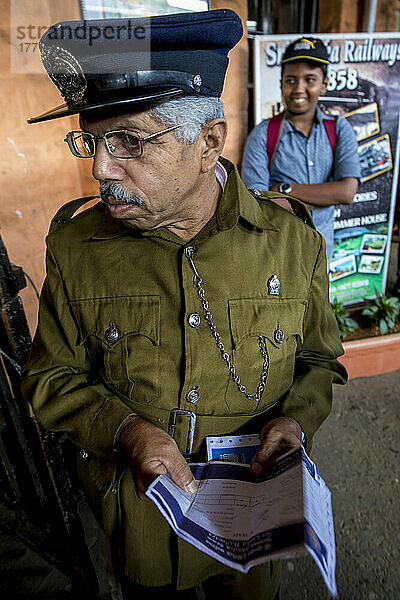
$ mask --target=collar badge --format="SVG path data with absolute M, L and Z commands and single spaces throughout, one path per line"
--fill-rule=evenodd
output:
M 268 279 L 267 284 L 268 294 L 273 295 L 279 296 L 280 292 L 280 282 L 276 274 L 274 274 Z

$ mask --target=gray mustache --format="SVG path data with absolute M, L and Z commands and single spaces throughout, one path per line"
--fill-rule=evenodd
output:
M 137 205 L 138 206 L 143 206 L 143 201 L 139 197 L 127 191 L 121 186 L 115 182 L 102 182 L 100 185 L 100 196 L 102 201 L 107 204 L 107 198 L 111 196 L 118 202 Z

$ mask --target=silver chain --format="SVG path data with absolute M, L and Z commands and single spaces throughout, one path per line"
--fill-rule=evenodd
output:
M 205 297 L 205 291 L 202 285 L 203 281 L 198 272 L 192 258 L 194 250 L 194 248 L 190 246 L 185 249 L 185 255 L 189 262 L 194 273 L 193 283 L 197 288 L 197 292 L 201 302 L 204 312 L 204 316 L 207 323 L 216 342 L 217 347 L 220 351 L 221 357 L 226 363 L 229 371 L 240 392 L 244 394 L 249 400 L 254 400 L 259 403 L 265 388 L 269 365 L 268 355 L 264 338 L 259 336 L 258 341 L 261 355 L 263 359 L 262 370 L 260 376 L 260 380 L 255 394 L 247 393 L 247 387 L 241 383 L 241 378 L 237 375 L 235 366 L 231 361 L 229 353 L 225 351 L 224 345 L 213 321 L 213 317 L 209 309 L 209 305 Z

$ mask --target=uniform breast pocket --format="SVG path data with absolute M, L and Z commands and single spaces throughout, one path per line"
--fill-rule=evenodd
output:
M 159 395 L 160 297 L 155 295 L 141 295 L 111 298 L 97 298 L 73 301 L 72 306 L 79 325 L 82 341 L 89 355 L 94 376 L 98 375 L 110 387 L 115 389 L 129 399 L 142 403 L 150 402 Z
M 262 350 L 266 352 L 268 367 L 265 388 L 260 401 L 250 400 L 239 390 L 232 377 L 228 385 L 226 401 L 231 411 L 246 412 L 256 412 L 272 406 L 287 390 L 291 385 L 293 380 L 296 352 L 298 343 L 302 338 L 302 331 L 305 309 L 305 301 L 294 299 L 267 298 L 263 299 L 237 299 L 229 300 L 229 314 L 233 347 L 232 355 L 237 374 L 247 389 L 247 393 L 255 394 L 263 367 L 263 357 Z

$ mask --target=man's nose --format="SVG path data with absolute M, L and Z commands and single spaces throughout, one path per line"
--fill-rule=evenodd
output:
M 297 92 L 303 92 L 305 88 L 304 80 L 299 78 L 299 79 L 296 80 L 294 87 L 294 91 Z
M 123 179 L 124 171 L 120 160 L 112 156 L 108 151 L 103 139 L 99 139 L 98 142 L 95 155 L 93 159 L 92 170 L 93 177 L 99 181 L 111 179 L 115 180 L 119 180 Z

